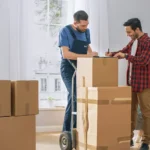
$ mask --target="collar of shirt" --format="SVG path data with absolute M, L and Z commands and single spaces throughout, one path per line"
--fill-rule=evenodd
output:
M 141 37 L 136 40 L 141 41 L 142 41 L 148 37 L 148 34 L 146 33 L 144 33 Z

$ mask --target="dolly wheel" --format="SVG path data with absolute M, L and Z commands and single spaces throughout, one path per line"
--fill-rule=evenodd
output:
M 71 133 L 66 131 L 64 132 L 60 135 L 59 142 L 61 150 L 72 150 L 72 144 Z

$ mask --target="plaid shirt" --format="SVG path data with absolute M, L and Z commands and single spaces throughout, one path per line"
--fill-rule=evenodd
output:
M 135 56 L 133 56 L 131 55 L 131 51 L 132 45 L 134 41 L 132 39 L 127 46 L 120 51 L 118 51 L 118 52 L 127 53 L 128 55 L 126 59 L 128 60 L 127 78 L 127 85 L 131 85 L 129 83 L 129 79 L 130 63 L 132 63 L 132 72 L 131 81 L 132 91 L 135 92 L 142 92 L 144 89 L 149 88 L 150 88 L 150 38 L 146 33 L 138 39 L 138 44 Z M 113 52 L 113 55 L 117 53 L 117 52 Z

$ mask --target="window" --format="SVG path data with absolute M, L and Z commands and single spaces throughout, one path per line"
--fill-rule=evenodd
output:
M 47 79 L 45 78 L 41 78 L 41 92 L 47 92 Z
M 58 100 L 58 99 L 63 102 L 66 102 L 67 98 L 67 91 L 60 77 L 60 61 L 61 59 L 60 50 L 58 47 L 58 37 L 60 29 L 64 26 L 68 24 L 71 24 L 73 20 L 74 6 L 74 0 L 34 0 L 35 4 L 34 15 L 34 24 L 32 29 L 33 32 L 32 37 L 33 35 L 32 48 L 32 53 L 35 59 L 36 72 L 41 75 L 46 74 L 47 76 L 46 78 L 42 76 L 40 76 L 41 85 L 40 86 L 40 94 L 39 92 L 40 100 L 40 107 L 44 107 L 43 106 L 47 107 L 46 104 L 41 100 L 46 98 L 44 97 L 48 97 L 50 96 Z M 71 21 L 69 20 L 72 19 Z
M 42 29 L 45 30 L 50 36 L 54 37 L 58 35 L 58 32 L 63 25 L 66 24 L 67 18 L 67 9 L 66 9 L 68 6 L 68 0 L 35 0 L 36 7 L 35 12 L 35 24 L 39 26 L 41 30 Z M 55 40 L 54 44 L 56 42 Z
M 55 90 L 56 92 L 61 91 L 61 80 L 59 79 L 55 79 Z

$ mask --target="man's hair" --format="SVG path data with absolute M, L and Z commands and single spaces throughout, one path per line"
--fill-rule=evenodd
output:
M 88 18 L 88 15 L 85 11 L 81 10 L 79 11 L 76 12 L 76 14 L 75 12 L 73 16 L 75 21 L 79 22 L 81 20 L 86 20 L 87 22 Z
M 135 31 L 138 27 L 142 32 L 142 28 L 140 20 L 137 18 L 132 18 L 130 19 L 123 24 L 125 26 L 130 26 L 132 29 L 133 30 Z

